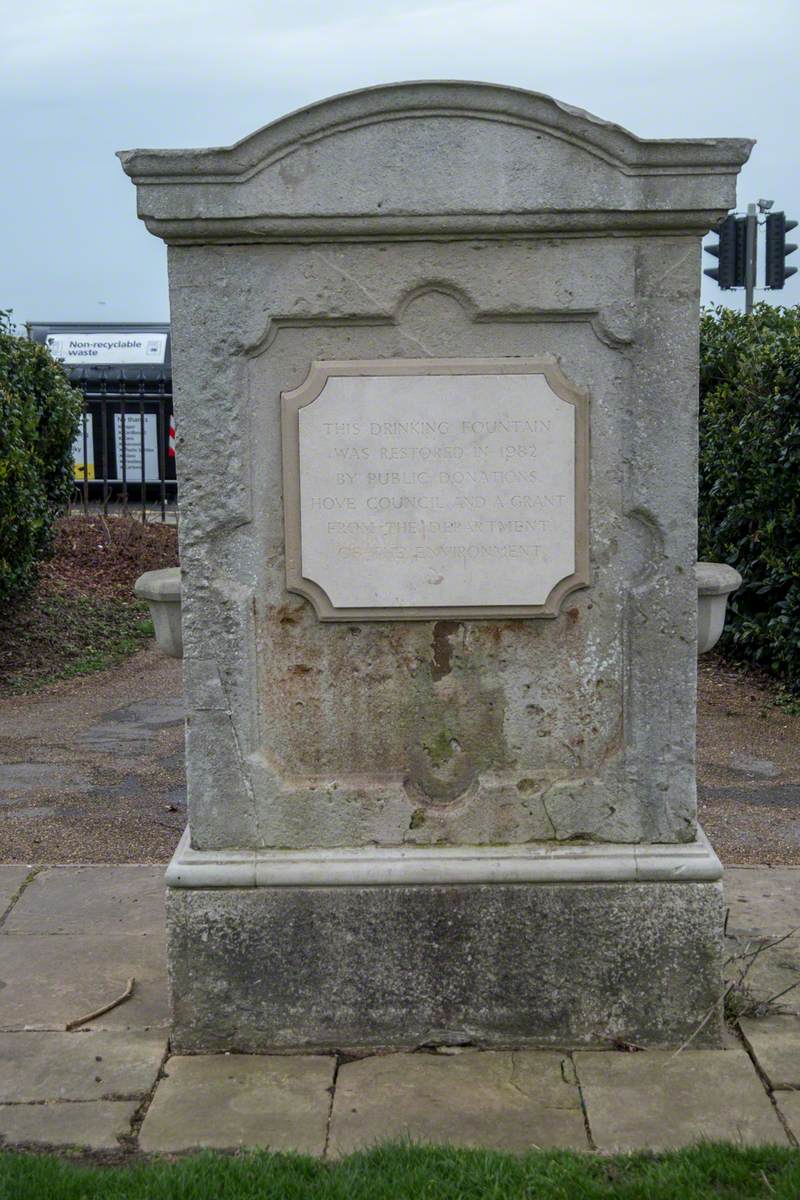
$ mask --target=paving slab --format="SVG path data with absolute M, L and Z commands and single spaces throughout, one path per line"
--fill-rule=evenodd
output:
M 618 1052 L 577 1052 L 575 1062 L 593 1139 L 599 1150 L 610 1152 L 679 1148 L 704 1140 L 726 1140 L 743 1145 L 786 1144 L 786 1133 L 746 1052 L 741 1049 L 702 1051 L 685 1050 L 675 1058 L 672 1051 Z
M 776 1103 L 797 1143 L 800 1144 L 800 1091 L 779 1091 L 775 1096 Z
M 165 895 L 164 868 L 160 865 L 120 864 L 116 865 L 60 866 L 44 869 L 31 881 L 3 927 L 5 934 L 29 933 L 50 934 L 125 933 L 129 934 L 148 933 L 160 934 L 165 925 Z
M 2 916 L 27 877 L 31 872 L 32 868 L 26 864 L 0 864 L 0 917 Z
M 398 1054 L 370 1057 L 339 1068 L 330 1130 L 329 1155 L 343 1155 L 385 1140 L 411 1139 L 420 1142 L 521 1152 L 537 1147 L 588 1149 L 579 1095 L 569 1059 L 557 1053 L 530 1051 L 468 1051 L 456 1056 L 429 1054 Z
M 37 823 L 33 828 L 41 829 L 41 822 L 55 816 L 57 811 L 54 806 L 42 805 L 9 805 L 6 812 L 0 813 L 0 817 L 3 821 L 3 833 L 7 827 L 6 821 L 24 822 L 28 821 Z M 67 808 L 61 808 L 62 815 L 66 814 Z
M 757 932 L 770 937 L 779 936 L 794 927 L 800 927 L 800 870 L 796 867 L 727 867 L 724 873 L 724 886 L 725 902 L 730 907 L 729 929 Z
M 757 1019 L 744 1019 L 740 1021 L 740 1027 L 761 1069 L 768 1079 L 772 1089 L 800 1089 L 800 1018 L 793 1015 L 772 1015 Z
M 729 805 L 734 811 L 737 806 L 750 805 L 765 806 L 783 809 L 800 806 L 800 784 L 773 784 L 769 786 L 760 783 L 752 786 L 704 785 L 701 790 L 703 801 Z M 789 833 L 793 845 L 797 843 L 797 830 L 788 829 L 784 832 Z
M 80 1147 L 94 1150 L 119 1149 L 119 1137 L 130 1134 L 132 1120 L 139 1102 L 110 1102 L 96 1101 L 80 1103 L 61 1103 L 26 1105 L 0 1105 L 0 1134 L 10 1146 L 16 1143 Z
M 131 977 L 135 979 L 134 993 L 131 998 L 86 1026 L 93 1029 L 131 1029 L 162 1026 L 168 1023 L 165 938 L 163 934 L 95 934 L 60 936 L 0 933 L 0 1029 L 48 1028 L 62 1030 L 67 1023 L 94 1011 L 120 995 Z
M 166 1034 L 139 1031 L 85 1032 L 30 1032 L 0 1033 L 0 1103 L 26 1103 L 42 1101 L 73 1101 L 141 1097 L 148 1093 L 154 1084 L 167 1047 Z
M 335 1064 L 332 1056 L 259 1056 L 222 1055 L 174 1057 L 167 1061 L 165 1078 L 160 1081 L 140 1132 L 140 1147 L 146 1151 L 178 1151 L 201 1146 L 222 1149 L 247 1146 L 320 1155 L 324 1152 Z
M 748 990 L 756 999 L 765 1001 L 791 987 L 778 1003 L 788 1012 L 800 1012 L 800 987 L 791 988 L 800 981 L 800 871 L 796 868 L 783 868 L 728 868 L 725 873 L 725 902 L 729 909 L 727 949 L 729 954 L 766 947 L 755 958 L 745 980 Z M 742 961 L 731 962 L 726 969 L 729 978 L 735 977 L 744 965 Z M 774 946 L 766 945 L 788 934 L 785 940 Z
M 764 779 L 774 779 L 780 777 L 782 771 L 781 767 L 770 759 L 758 757 L 748 753 L 734 752 L 730 755 L 729 768 L 733 772 Z
M 120 757 L 129 757 L 138 753 L 150 753 L 154 741 L 162 730 L 181 725 L 185 718 L 185 705 L 182 697 L 167 697 L 159 699 L 150 699 L 133 702 L 108 713 L 92 725 L 75 740 L 92 751 L 112 753 Z
M 36 794 L 45 789 L 79 789 L 89 786 L 91 779 L 90 775 L 85 769 L 73 763 L 32 761 L 4 763 L 0 767 L 0 804 L 4 803 L 10 798 L 23 797 L 31 793 Z

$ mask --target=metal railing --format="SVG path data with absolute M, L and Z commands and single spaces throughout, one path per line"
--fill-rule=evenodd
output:
M 95 371 L 90 375 L 72 375 L 72 383 L 84 393 L 84 411 L 74 448 L 75 506 L 87 515 L 100 509 L 107 515 L 110 503 L 127 515 L 140 515 L 143 521 L 153 514 L 165 522 L 177 511 L 177 485 L 173 458 L 169 453 L 169 425 L 172 414 L 171 382 L 165 373 L 139 372 L 117 368 L 114 372 Z

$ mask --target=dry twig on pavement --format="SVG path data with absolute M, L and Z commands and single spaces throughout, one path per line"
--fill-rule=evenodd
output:
M 128 999 L 133 993 L 135 980 L 132 976 L 127 982 L 126 988 L 122 994 L 112 1001 L 88 1014 L 67 1023 L 65 1027 L 65 1031 L 71 1031 L 88 1022 L 108 1012 Z

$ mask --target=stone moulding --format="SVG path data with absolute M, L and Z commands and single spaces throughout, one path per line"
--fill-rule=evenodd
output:
M 589 538 L 589 397 L 571 384 L 554 359 L 413 359 L 397 359 L 346 361 L 314 361 L 304 382 L 298 388 L 282 394 L 282 428 L 284 507 L 287 590 L 301 595 L 310 601 L 321 621 L 385 621 L 434 620 L 438 618 L 474 619 L 557 617 L 563 601 L 570 593 L 590 585 Z M 575 570 L 557 582 L 543 604 L 517 605 L 455 605 L 431 607 L 335 607 L 321 585 L 302 575 L 299 411 L 319 397 L 331 377 L 449 375 L 514 375 L 543 374 L 553 394 L 575 408 L 574 463 L 575 517 Z
M 428 237 L 578 234 L 616 230 L 705 231 L 735 203 L 735 176 L 754 144 L 746 139 L 649 140 L 540 93 L 480 83 L 433 81 L 386 85 L 333 97 L 277 120 L 232 146 L 205 150 L 120 150 L 122 166 L 138 187 L 139 214 L 153 233 L 174 244 L 337 238 L 354 239 Z M 496 170 L 512 183 L 521 155 L 527 167 L 537 162 L 547 142 L 567 147 L 605 178 L 624 181 L 622 192 L 601 188 L 591 204 L 579 207 L 565 192 L 531 205 L 527 188 L 495 191 L 506 196 L 502 209 L 475 189 L 474 177 Z M 471 190 L 478 198 L 465 211 L 443 211 L 424 144 L 409 149 L 408 161 L 396 162 L 392 185 L 376 194 L 362 184 L 392 175 L 392 148 L 373 144 L 371 129 L 389 130 L 395 123 L 449 121 L 469 124 L 469 144 L 453 150 L 454 158 L 441 166 L 441 177 L 457 177 L 448 190 L 451 196 L 461 194 L 460 181 L 472 176 Z M 342 178 L 349 182 L 338 197 L 320 184 L 326 173 L 318 167 L 324 156 L 335 159 Z M 729 194 L 726 209 L 719 208 L 720 174 L 728 177 Z
M 722 876 L 722 866 L 701 829 L 695 842 L 684 844 L 542 844 L 507 847 L 412 847 L 292 850 L 193 850 L 187 828 L 166 871 L 166 883 L 169 888 L 224 888 L 447 885 L 663 882 L 689 883 L 718 881 Z

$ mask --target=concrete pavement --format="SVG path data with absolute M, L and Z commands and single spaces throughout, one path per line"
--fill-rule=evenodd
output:
M 756 950 L 754 965 L 729 999 L 738 1003 L 739 1025 L 723 1051 L 493 1051 L 462 1048 L 351 1058 L 323 1054 L 168 1056 L 162 866 L 128 864 L 117 866 L 0 866 L 0 1133 L 7 1145 L 79 1146 L 94 1150 L 178 1152 L 197 1147 L 265 1146 L 333 1157 L 383 1140 L 402 1138 L 521 1151 L 538 1146 L 604 1151 L 666 1148 L 704 1139 L 797 1145 L 800 1132 L 800 986 L 800 904 L 800 868 L 730 868 L 726 874 L 731 979 L 737 979 Z M 64 1027 L 118 997 L 132 976 L 136 981 L 132 998 L 70 1032 Z M 771 1006 L 764 1003 L 787 987 L 791 989 Z M 785 934 L 791 935 L 772 948 L 761 948 Z

